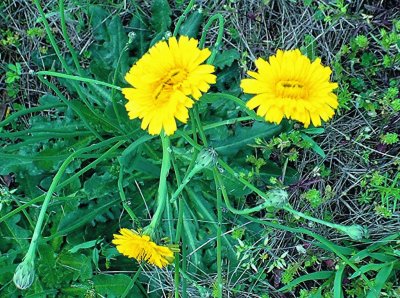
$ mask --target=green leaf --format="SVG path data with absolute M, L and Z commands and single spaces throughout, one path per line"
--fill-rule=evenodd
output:
M 249 127 L 237 125 L 237 128 L 233 136 L 229 137 L 222 141 L 214 143 L 213 146 L 218 153 L 222 155 L 234 155 L 240 150 L 254 144 L 256 138 L 263 138 L 268 140 L 282 132 L 284 128 L 283 124 L 277 125 L 264 122 L 256 122 L 251 126 Z
M 334 293 L 334 298 L 342 298 L 344 297 L 343 293 L 342 284 L 343 276 L 346 265 L 345 263 L 341 264 L 340 264 L 338 269 L 335 275 L 334 284 L 334 289 L 333 287 Z
M 100 175 L 97 173 L 93 174 L 84 184 L 84 186 L 83 191 L 87 194 L 89 199 L 97 198 L 106 196 L 110 194 L 111 193 L 115 192 L 116 182 L 116 177 L 111 174 L 112 173 L 107 172 L 105 173 Z
M 112 206 L 120 200 L 118 199 L 114 200 L 111 200 L 107 203 L 91 210 L 83 209 L 79 209 L 75 211 L 68 213 L 60 222 L 57 229 L 57 232 L 50 237 L 52 238 L 57 237 L 66 234 L 79 228 L 92 220 L 97 216 L 105 212 Z
M 108 22 L 104 21 L 109 17 L 109 13 L 98 5 L 93 5 L 89 7 L 90 24 L 93 29 L 92 33 L 96 41 L 105 41 L 109 39 L 108 31 L 107 28 Z
M 152 13 L 151 24 L 154 30 L 158 33 L 163 32 L 168 30 L 171 25 L 171 9 L 167 0 L 153 0 L 152 7 L 151 9 Z
M 353 273 L 349 278 L 349 279 L 353 279 L 357 277 L 370 271 L 377 271 L 383 268 L 388 266 L 388 264 L 386 263 L 377 264 L 371 263 L 373 264 L 368 264 L 361 267 L 360 267 L 358 271 Z
M 318 271 L 320 272 L 315 272 L 308 274 L 306 274 L 295 279 L 294 280 L 278 290 L 278 292 L 287 291 L 293 288 L 297 285 L 303 282 L 309 281 L 320 280 L 324 280 L 329 278 L 335 273 L 332 271 Z
M 81 249 L 85 249 L 93 247 L 100 241 L 98 240 L 93 240 L 89 241 L 76 245 L 67 251 L 69 251 L 71 253 L 75 253 Z
M 235 49 L 232 49 L 221 52 L 218 52 L 216 56 L 213 65 L 214 63 L 214 66 L 221 69 L 228 66 L 231 66 L 234 61 L 240 59 L 240 55 L 238 51 Z
M 114 275 L 98 275 L 94 276 L 92 280 L 94 283 L 94 287 L 97 293 L 101 295 L 107 295 L 107 297 L 121 297 L 130 284 L 131 278 L 126 275 L 120 274 Z M 141 297 L 139 296 L 130 296 L 133 297 Z
M 381 291 L 386 284 L 386 282 L 390 276 L 392 272 L 394 265 L 394 263 L 392 262 L 380 270 L 376 276 L 375 280 L 374 281 L 374 285 L 367 294 L 366 298 L 373 298 L 380 297 L 380 295 Z
M 141 145 L 150 140 L 154 138 L 154 136 L 146 135 L 144 135 L 136 140 L 123 151 L 121 156 L 119 159 L 120 163 L 124 166 L 125 171 L 130 172 L 133 170 L 133 163 L 137 156 L 137 150 L 140 146 Z
M 304 140 L 312 144 L 312 150 L 323 158 L 327 157 L 326 156 L 326 155 L 320 146 L 310 137 L 303 133 L 301 135 L 303 139 Z
M 84 280 L 88 279 L 92 277 L 92 266 L 90 258 L 82 254 L 63 253 L 58 259 L 59 264 L 63 267 L 66 272 L 72 272 L 73 276 L 73 280 L 77 280 L 79 278 Z

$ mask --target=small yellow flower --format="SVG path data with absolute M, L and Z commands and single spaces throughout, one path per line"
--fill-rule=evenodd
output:
M 167 135 L 171 135 L 177 130 L 176 119 L 186 124 L 188 118 L 188 111 L 194 104 L 193 100 L 198 100 L 204 92 L 208 91 L 210 84 L 216 83 L 216 77 L 213 73 L 215 67 L 211 65 L 202 64 L 211 54 L 208 49 L 199 50 L 197 40 L 183 36 L 178 41 L 174 36 L 165 41 L 158 42 L 132 67 L 125 77 L 126 81 L 134 88 L 123 88 L 122 92 L 128 101 L 126 107 L 130 119 L 138 118 L 142 120 L 141 129 L 147 129 L 151 135 L 160 134 L 162 128 Z
M 141 261 L 145 261 L 160 268 L 164 267 L 173 262 L 174 256 L 173 251 L 169 248 L 165 246 L 160 246 L 153 242 L 148 235 L 140 235 L 135 231 L 123 228 L 118 232 L 121 234 L 113 234 L 114 238 L 112 243 L 116 245 L 117 250 L 122 254 L 130 258 L 133 258 L 140 262 Z
M 248 74 L 254 79 L 242 79 L 241 86 L 245 93 L 256 94 L 246 104 L 249 109 L 254 109 L 258 106 L 257 113 L 258 115 L 265 118 L 265 120 L 279 124 L 283 117 L 296 120 L 303 123 L 306 128 L 311 122 L 315 126 L 321 126 L 321 119 L 326 121 L 333 117 L 334 111 L 338 105 L 337 97 L 332 91 L 338 87 L 338 84 L 330 82 L 331 69 L 322 65 L 318 57 L 313 63 L 297 49 L 286 51 L 278 50 L 276 55 L 270 57 L 268 61 L 258 58 L 255 62 L 258 72 L 249 71 Z

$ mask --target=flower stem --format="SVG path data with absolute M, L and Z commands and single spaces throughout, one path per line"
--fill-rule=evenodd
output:
M 57 185 L 69 164 L 77 157 L 86 152 L 91 151 L 100 147 L 104 146 L 104 142 L 110 143 L 106 141 L 91 146 L 80 149 L 71 154 L 63 163 L 54 177 L 43 202 L 38 218 L 30 244 L 28 251 L 24 259 L 30 259 L 34 262 L 39 237 L 41 233 L 43 223 L 48 206 L 51 198 L 57 187 Z M 122 145 L 126 141 L 120 141 L 112 147 L 117 148 Z
M 355 225 L 349 226 L 328 222 L 305 214 L 301 212 L 294 209 L 293 208 L 290 204 L 286 204 L 280 208 L 284 210 L 291 213 L 296 216 L 324 225 L 337 230 L 343 233 L 348 235 L 350 237 L 355 240 L 360 240 L 363 238 L 368 236 L 368 232 L 367 229 L 362 227 L 363 226 Z
M 183 225 L 183 212 L 184 208 L 183 203 L 183 199 L 180 199 L 178 205 L 178 218 L 175 237 L 175 244 L 180 244 Z M 174 294 L 175 298 L 180 298 L 179 292 L 180 286 L 179 287 L 180 281 L 180 270 L 181 272 L 180 263 L 180 254 L 176 254 L 174 262 L 175 263 L 174 278 Z M 182 180 L 180 176 L 178 167 L 177 167 L 173 151 L 171 153 L 171 160 L 177 182 L 180 186 L 182 184 Z M 183 262 L 185 262 L 185 259 L 182 259 Z
M 218 220 L 217 233 L 217 298 L 222 298 L 223 287 L 222 274 L 222 207 L 221 190 L 217 182 L 216 184 L 217 202 L 217 216 Z M 218 180 L 217 176 L 219 175 L 218 171 L 215 166 L 213 170 L 214 175 L 214 179 L 216 183 Z
M 68 35 L 65 18 L 64 7 L 64 0 L 59 0 L 60 18 L 61 27 L 63 36 L 66 44 L 71 55 L 79 75 L 83 76 L 83 71 L 78 59 L 78 57 Z
M 209 29 L 214 21 L 218 20 L 218 33 L 216 41 L 212 50 L 211 56 L 208 58 L 207 63 L 211 65 L 214 61 L 216 55 L 221 44 L 224 30 L 224 19 L 222 15 L 218 13 L 218 14 L 213 15 L 208 21 L 204 27 L 203 30 L 199 45 L 201 49 L 202 48 L 204 47 L 206 36 L 209 31 Z
M 135 224 L 139 224 L 140 222 L 138 218 L 130 207 L 126 199 L 125 193 L 123 189 L 123 177 L 124 169 L 123 165 L 120 165 L 119 177 L 118 182 L 118 186 L 119 192 L 123 207 L 127 213 L 128 213 L 132 220 Z
M 176 36 L 179 32 L 179 30 L 188 13 L 189 13 L 193 6 L 195 2 L 195 0 L 190 0 L 189 4 L 188 5 L 185 9 L 182 14 L 179 18 L 174 30 L 173 35 L 174 36 Z
M 170 141 L 168 136 L 162 131 L 160 135 L 162 144 L 163 153 L 162 162 L 158 192 L 157 208 L 155 213 L 149 225 L 145 229 L 144 233 L 152 236 L 156 227 L 157 227 L 160 221 L 166 205 L 167 197 L 167 177 L 171 166 L 170 147 Z

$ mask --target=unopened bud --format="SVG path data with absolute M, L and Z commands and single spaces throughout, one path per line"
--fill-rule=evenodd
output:
M 218 153 L 212 148 L 203 148 L 199 153 L 196 160 L 196 165 L 199 167 L 203 168 L 210 167 L 214 166 L 217 162 Z
M 24 290 L 30 287 L 34 281 L 35 277 L 35 273 L 34 262 L 31 258 L 26 258 L 23 262 L 18 265 L 15 272 L 13 277 L 13 281 L 16 287 L 22 290 Z
M 267 207 L 272 207 L 279 208 L 287 204 L 288 200 L 288 194 L 285 190 L 281 189 L 274 189 L 267 192 L 265 197 L 264 197 Z
M 360 225 L 353 225 L 349 226 L 344 226 L 343 229 L 341 229 L 342 232 L 348 235 L 351 239 L 356 240 L 361 240 L 364 238 L 368 238 L 368 230 L 364 227 Z

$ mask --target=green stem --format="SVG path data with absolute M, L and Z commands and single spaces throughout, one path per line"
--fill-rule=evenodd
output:
M 282 206 L 282 209 L 294 215 L 305 219 L 311 221 L 324 225 L 329 227 L 346 233 L 346 228 L 348 228 L 347 226 L 333 223 L 322 220 L 308 215 L 294 209 L 292 207 L 290 204 L 285 204 L 287 205 Z
M 170 141 L 168 136 L 162 131 L 160 135 L 162 144 L 163 154 L 159 185 L 158 192 L 157 208 L 155 213 L 149 225 L 145 229 L 144 233 L 152 236 L 160 221 L 165 208 L 166 203 L 167 199 L 167 178 L 171 165 L 170 150 Z
M 122 88 L 118 86 L 105 82 L 93 79 L 72 75 L 57 72 L 49 71 L 40 71 L 35 73 L 38 75 L 46 76 L 45 75 L 51 76 L 78 81 L 82 82 L 91 83 L 108 87 L 118 90 L 121 90 Z
M 46 79 L 42 75 L 38 73 L 38 77 L 40 81 L 44 83 L 47 86 L 52 89 L 63 102 L 65 104 L 78 115 L 88 129 L 100 140 L 104 140 L 102 136 L 89 124 L 83 114 L 77 109 L 68 101 L 57 87 L 52 83 Z
M 206 36 L 209 31 L 209 29 L 214 21 L 218 20 L 218 33 L 216 41 L 213 47 L 212 52 L 210 56 L 207 61 L 208 64 L 212 64 L 214 61 L 217 53 L 221 44 L 223 35 L 224 27 L 224 19 L 222 15 L 220 14 L 216 14 L 211 17 L 206 24 L 203 29 L 202 35 L 200 40 L 199 47 L 202 48 L 204 47 Z
M 119 192 L 123 207 L 127 213 L 128 213 L 132 220 L 135 224 L 139 224 L 140 222 L 138 218 L 129 206 L 129 205 L 126 199 L 125 193 L 123 189 L 123 177 L 124 169 L 123 165 L 120 165 L 119 177 L 118 182 L 118 186 Z
M 171 203 L 174 203 L 186 185 L 188 184 L 195 174 L 199 172 L 204 167 L 197 165 L 195 165 L 185 176 L 181 184 L 180 182 L 178 187 L 172 196 L 170 200 Z
M 208 147 L 208 143 L 203 129 L 201 121 L 199 116 L 198 107 L 199 106 L 195 105 L 192 114 L 192 116 L 194 116 L 200 136 L 200 137 L 202 141 L 204 146 L 207 147 Z
M 175 298 L 179 298 L 180 272 L 180 255 L 178 252 L 175 256 L 174 263 L 175 264 L 174 271 L 174 294 Z M 181 199 L 178 204 L 178 218 L 175 237 L 175 244 L 179 244 L 181 240 L 182 229 L 183 225 L 183 200 Z M 173 151 L 171 153 L 171 161 L 174 171 L 177 182 L 180 185 L 182 182 L 176 162 L 175 157 Z
M 48 206 L 51 198 L 56 189 L 57 185 L 69 164 L 76 158 L 84 153 L 98 148 L 101 143 L 97 143 L 99 144 L 94 145 L 84 148 L 78 150 L 71 154 L 63 163 L 56 174 L 47 192 L 41 208 L 35 228 L 26 257 L 31 256 L 34 260 L 39 236 L 40 236 L 43 223 Z M 114 145 L 114 147 L 118 147 L 126 141 L 121 141 Z
M 83 71 L 79 62 L 78 57 L 68 35 L 65 18 L 64 7 L 64 0 L 59 0 L 60 18 L 62 33 L 63 36 L 66 44 L 71 55 L 77 70 L 80 76 L 84 75 L 83 74 Z
M 349 259 L 336 248 L 336 245 L 331 242 L 323 237 L 313 232 L 303 228 L 294 228 L 282 225 L 281 224 L 256 218 L 247 215 L 243 215 L 243 217 L 253 222 L 262 224 L 270 227 L 276 229 L 287 231 L 293 233 L 305 234 L 313 238 L 323 244 L 327 247 L 340 258 L 349 266 L 356 272 L 360 272 L 360 269 Z M 371 283 L 364 273 L 361 272 L 361 276 L 363 280 L 367 285 L 371 285 Z
M 222 193 L 222 195 L 224 199 L 225 204 L 229 211 L 235 214 L 242 215 L 246 215 L 263 210 L 266 208 L 271 206 L 270 202 L 266 201 L 263 203 L 252 208 L 248 208 L 241 210 L 239 210 L 233 207 L 230 202 L 227 194 L 226 189 L 223 183 L 221 176 L 219 172 L 215 172 L 214 176 L 219 187 Z
M 72 73 L 72 72 L 61 53 L 59 48 L 57 45 L 56 41 L 49 25 L 47 21 L 46 16 L 40 4 L 40 0 L 33 0 L 41 16 L 47 35 L 54 50 L 61 63 L 64 68 L 68 73 Z
M 179 18 L 176 26 L 175 27 L 173 34 L 173 36 L 177 36 L 178 33 L 180 28 L 188 13 L 189 13 L 193 6 L 195 2 L 195 0 L 190 0 L 189 4 L 188 5 Z
M 218 298 L 222 298 L 223 287 L 222 274 L 222 206 L 221 191 L 217 182 L 216 184 L 217 202 L 217 216 L 218 220 L 217 235 L 217 296 Z M 214 166 L 213 172 L 214 176 L 214 180 L 216 181 L 218 180 L 217 176 L 219 175 L 218 170 Z

